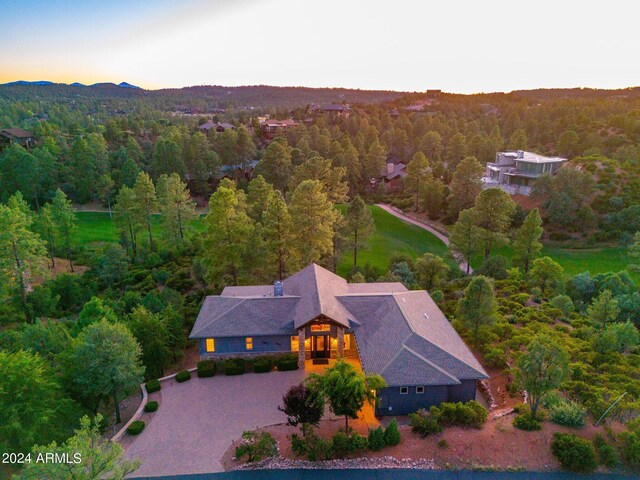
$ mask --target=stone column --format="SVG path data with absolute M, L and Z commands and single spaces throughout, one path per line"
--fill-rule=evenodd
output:
M 344 357 L 344 344 L 345 346 L 344 337 L 344 327 L 338 325 L 337 330 L 337 354 L 338 358 L 340 358 Z
M 305 346 L 305 327 L 298 329 L 299 352 L 298 350 L 298 367 L 304 370 L 305 364 L 305 357 L 306 353 Z

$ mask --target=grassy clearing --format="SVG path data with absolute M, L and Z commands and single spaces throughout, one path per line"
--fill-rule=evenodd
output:
M 388 269 L 391 257 L 398 254 L 406 254 L 416 257 L 428 252 L 443 255 L 448 248 L 435 236 L 419 227 L 408 224 L 379 208 L 375 206 L 369 206 L 376 226 L 375 234 L 369 242 L 369 246 L 358 254 L 358 265 L 363 266 L 368 263 L 385 273 Z M 353 251 L 346 251 L 338 266 L 338 274 L 344 275 L 351 271 L 353 263 Z M 340 206 L 341 211 L 344 211 L 344 207 Z

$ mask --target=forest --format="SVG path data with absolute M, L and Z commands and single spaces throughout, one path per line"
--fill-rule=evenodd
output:
M 34 146 L 6 145 L 0 154 L 0 399 L 5 413 L 0 420 L 0 450 L 14 452 L 69 439 L 85 415 L 98 419 L 102 433 L 121 423 L 119 405 L 140 383 L 176 370 L 193 346 L 187 338 L 203 298 L 230 285 L 271 283 L 314 261 L 344 275 L 351 281 L 400 281 L 409 288 L 427 290 L 486 365 L 507 372 L 509 393 L 528 392 L 528 405 L 521 405 L 516 427 L 535 431 L 548 421 L 577 428 L 601 420 L 611 426 L 596 447 L 615 453 L 610 467 L 640 468 L 640 335 L 640 232 L 640 96 L 637 91 L 549 90 L 473 95 L 373 92 L 241 87 L 230 101 L 215 86 L 153 92 L 56 86 L 0 86 L 0 129 L 21 128 L 35 134 Z M 376 232 L 370 203 L 387 203 L 447 232 L 452 247 L 417 255 L 390 251 L 388 265 L 361 260 Z M 526 150 L 570 159 L 557 175 L 540 177 L 529 199 L 513 198 L 500 189 L 482 189 L 483 166 L 502 150 Z M 600 252 L 611 248 L 621 252 L 624 270 L 570 273 L 542 247 Z M 80 242 L 77 210 L 108 212 L 117 230 L 117 241 Z M 297 119 L 298 125 L 270 139 L 264 136 L 258 117 Z M 390 189 L 377 181 L 390 163 L 407 163 L 407 176 L 398 188 Z M 544 385 L 535 384 L 530 366 L 535 356 L 554 359 L 554 373 Z M 349 117 L 310 114 L 310 102 L 350 103 Z M 233 128 L 205 133 L 198 128 L 209 120 L 232 123 Z M 461 271 L 456 263 L 460 256 L 473 260 L 474 271 Z M 202 112 L 184 114 L 185 106 Z

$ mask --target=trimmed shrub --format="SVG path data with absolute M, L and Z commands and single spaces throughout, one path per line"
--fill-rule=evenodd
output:
M 175 379 L 178 383 L 182 383 L 187 381 L 191 379 L 191 374 L 188 370 L 184 370 L 179 372 L 175 375 Z
M 144 429 L 145 427 L 145 422 L 140 420 L 138 420 L 133 422 L 132 423 L 126 430 L 130 435 L 137 435 L 141 433 Z
M 277 442 L 273 436 L 267 432 L 261 432 L 261 433 L 245 431 L 242 435 L 240 443 L 236 448 L 235 453 L 235 458 L 239 460 L 247 456 L 247 462 L 254 462 L 259 461 L 265 458 L 272 457 L 277 454 L 278 450 Z
M 149 380 L 146 384 L 146 389 L 148 393 L 153 393 L 158 391 L 161 390 L 161 386 L 160 382 L 156 379 L 151 379 L 153 380 Z
M 595 449 L 592 443 L 588 440 L 572 434 L 554 433 L 554 439 L 551 444 L 551 450 L 562 466 L 564 468 L 571 471 L 585 473 L 593 472 L 597 466 Z
M 472 400 L 466 403 L 459 402 L 455 403 L 444 402 L 438 407 L 432 407 L 433 413 L 442 425 L 447 426 L 455 425 L 460 426 L 469 426 L 477 428 L 481 428 L 486 420 L 488 413 L 478 402 Z M 434 409 L 438 409 L 437 413 Z
M 156 401 L 149 401 L 145 404 L 144 409 L 144 411 L 150 413 L 148 412 L 153 412 L 157 411 L 158 407 L 158 402 Z
M 375 451 L 380 450 L 385 447 L 385 438 L 384 431 L 382 427 L 377 428 L 369 431 L 368 438 L 368 446 L 370 450 Z
M 420 408 L 416 413 L 409 414 L 409 424 L 413 432 L 423 437 L 433 434 L 441 432 L 443 429 L 438 420 L 432 413 Z
M 593 443 L 596 450 L 597 455 L 599 463 L 605 466 L 610 468 L 614 468 L 620 465 L 621 461 L 620 456 L 616 449 L 611 445 L 608 444 L 602 435 L 596 434 Z
M 528 413 L 523 413 L 515 417 L 513 421 L 513 426 L 519 429 L 527 431 L 534 431 L 541 430 L 541 423 L 532 416 L 530 412 L 526 412 Z
M 331 440 L 333 449 L 333 454 L 338 458 L 343 458 L 349 454 L 353 452 L 353 445 L 350 436 L 346 433 L 340 430 L 333 435 Z
M 384 432 L 384 440 L 386 445 L 392 446 L 399 445 L 401 438 L 397 422 L 396 422 L 395 418 L 390 421 Z
M 288 354 L 280 357 L 276 360 L 276 366 L 278 371 L 289 371 L 298 369 L 298 359 L 297 355 L 293 354 Z
M 359 451 L 366 450 L 368 446 L 368 438 L 354 431 L 351 435 L 352 451 L 356 452 Z
M 551 421 L 557 424 L 575 428 L 580 428 L 585 426 L 585 423 L 587 412 L 585 408 L 575 402 L 569 401 L 562 401 L 552 406 L 550 410 L 550 417 Z
M 234 359 L 229 359 L 224 361 L 224 371 L 225 375 L 229 376 L 236 375 L 241 375 L 245 373 L 245 360 L 241 358 L 236 358 Z
M 253 371 L 256 373 L 266 373 L 271 371 L 273 366 L 273 360 L 268 357 L 259 357 L 254 360 L 253 365 Z
M 203 360 L 197 363 L 197 377 L 202 378 L 211 377 L 215 375 L 217 367 L 215 361 L 211 360 Z

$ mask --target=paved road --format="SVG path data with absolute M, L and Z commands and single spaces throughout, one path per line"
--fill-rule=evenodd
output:
M 392 215 L 407 223 L 417 226 L 431 233 L 444 243 L 445 245 L 449 246 L 449 240 L 447 236 L 429 225 L 411 218 L 397 211 L 389 205 L 385 204 L 376 204 L 376 205 Z M 468 273 L 474 273 L 472 268 L 465 259 L 458 264 L 461 270 L 466 273 L 468 267 Z
M 141 434 L 126 448 L 126 459 L 139 458 L 142 467 L 133 474 L 140 477 L 218 472 L 222 471 L 220 459 L 233 440 L 239 438 L 243 431 L 256 429 L 263 426 L 285 422 L 287 417 L 274 406 L 281 404 L 282 395 L 289 387 L 300 382 L 306 373 L 302 370 L 261 374 L 246 374 L 239 376 L 218 376 L 202 379 L 195 377 L 184 384 L 169 380 L 162 383 L 162 397 L 160 407 L 152 420 Z

